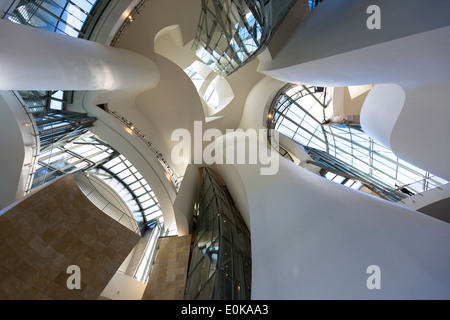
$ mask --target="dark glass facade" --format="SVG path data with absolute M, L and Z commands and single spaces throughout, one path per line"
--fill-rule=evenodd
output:
M 226 187 L 216 173 L 210 169 L 204 168 L 202 176 L 200 200 L 197 206 L 197 217 L 195 239 L 188 275 L 185 298 L 187 300 L 251 300 L 251 247 L 250 232 L 235 205 Z

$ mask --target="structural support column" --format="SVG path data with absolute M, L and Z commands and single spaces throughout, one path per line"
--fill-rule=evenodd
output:
M 223 178 L 244 219 L 249 222 L 252 242 L 252 299 L 446 299 L 450 298 L 450 277 L 447 266 L 450 262 L 450 252 L 446 244 L 450 242 L 450 224 L 332 182 L 301 168 L 284 158 L 280 158 L 279 172 L 275 175 L 261 176 L 260 165 L 216 165 L 215 169 Z M 377 267 L 381 289 L 374 289 L 370 286 L 373 265 Z M 223 137 L 229 142 L 237 134 Z
M 121 49 L 110 47 L 97 43 L 14 23 L 6 20 L 0 20 L 0 71 L 0 90 L 123 90 L 130 89 L 137 92 L 153 88 L 158 84 L 160 75 L 158 68 L 154 62 L 148 58 L 138 54 Z

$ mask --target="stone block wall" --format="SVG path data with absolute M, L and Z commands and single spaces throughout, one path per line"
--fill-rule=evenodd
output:
M 184 300 L 184 296 L 191 249 L 192 235 L 187 235 L 189 236 L 164 238 L 160 239 L 160 243 L 155 262 L 148 284 L 143 296 L 143 300 Z
M 141 237 L 112 219 L 101 211 L 87 199 L 79 189 L 72 175 L 67 175 L 28 196 L 22 201 L 0 212 L 0 299 L 6 300 L 96 300 Z M 74 265 L 80 268 L 81 289 L 70 290 L 67 286 L 67 281 L 72 274 L 68 272 L 68 267 Z

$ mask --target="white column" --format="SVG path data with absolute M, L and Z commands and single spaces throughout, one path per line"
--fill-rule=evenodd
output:
M 261 176 L 260 165 L 216 165 L 215 168 L 225 181 L 244 218 L 250 224 L 252 245 L 252 299 L 411 299 L 450 299 L 450 276 L 448 269 L 450 254 L 447 246 L 450 241 L 450 225 L 444 222 L 327 180 L 299 167 L 281 157 L 278 174 L 271 176 Z M 367 282 L 372 274 L 367 273 L 368 268 L 373 265 L 378 266 L 381 272 L 379 277 L 381 289 L 368 289 Z M 229 135 L 224 139 L 231 139 L 234 135 Z
M 0 90 L 112 90 L 131 89 L 138 92 L 155 87 L 159 80 L 160 74 L 157 66 L 152 60 L 139 54 L 89 41 L 13 23 L 5 20 L 0 20 Z

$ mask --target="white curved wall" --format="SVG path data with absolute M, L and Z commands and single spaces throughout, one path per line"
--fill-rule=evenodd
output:
M 378 142 L 391 149 L 401 159 L 409 161 L 413 164 L 449 181 L 450 179 L 450 170 L 448 163 L 450 156 L 449 140 L 450 136 L 450 129 L 448 125 L 450 116 L 447 106 L 450 99 L 450 82 L 439 82 L 418 87 L 413 85 L 404 85 L 403 88 L 395 84 L 377 85 L 371 91 L 364 104 L 361 114 L 361 124 L 367 134 Z
M 126 126 L 112 116 L 107 114 L 95 105 L 111 101 L 115 110 L 115 105 L 120 99 L 115 94 L 121 95 L 128 103 L 123 105 L 128 107 L 128 112 L 132 112 L 136 118 L 140 113 L 136 112 L 134 104 L 128 102 L 133 101 L 134 96 L 118 92 L 105 94 L 91 91 L 89 92 L 80 93 L 81 97 L 76 98 L 82 101 L 82 108 L 90 114 L 98 119 L 90 131 L 98 136 L 127 158 L 146 180 L 154 192 L 161 206 L 164 217 L 166 230 L 176 233 L 177 229 L 174 213 L 173 203 L 176 197 L 176 192 L 173 186 L 166 177 L 164 169 L 148 146 L 137 137 L 126 131 Z M 154 143 L 154 138 L 160 136 L 157 130 L 142 118 L 140 121 L 133 117 L 133 123 L 138 129 L 145 128 L 144 134 L 149 137 L 152 143 Z M 154 145 L 166 158 L 170 154 L 161 149 L 159 145 Z M 128 114 L 122 114 L 127 118 Z M 147 127 L 142 126 L 147 123 Z
M 390 140 L 392 132 L 404 105 L 406 100 L 406 95 L 403 89 L 399 85 L 393 84 L 384 84 L 380 85 L 376 85 L 371 91 L 367 97 L 363 106 L 360 120 L 366 134 L 375 140 L 388 148 L 391 148 Z
M 20 126 L 22 125 L 18 123 L 13 111 L 9 107 L 10 93 L 4 92 L 0 94 L 0 106 L 2 122 L 0 126 L 0 148 L 3 152 L 0 152 L 0 211 L 17 200 L 16 195 L 18 192 L 25 159 L 25 151 L 24 142 Z
M 276 176 L 260 176 L 259 165 L 218 165 L 214 168 L 223 177 L 232 195 L 246 195 L 248 202 L 248 211 L 241 209 L 244 216 L 249 218 L 252 236 L 252 253 L 253 277 L 252 299 L 288 299 L 450 299 L 450 277 L 447 266 L 450 261 L 450 253 L 445 244 L 450 242 L 450 226 L 446 223 L 405 208 L 326 180 L 299 167 L 285 159 L 280 159 L 280 170 Z M 368 279 L 367 268 L 375 264 L 381 268 L 381 290 L 369 290 L 366 284 Z M 238 203 L 246 200 L 240 199 Z
M 191 49 L 191 44 L 184 44 L 184 41 L 182 37 L 182 33 L 179 25 L 175 25 L 166 27 L 160 31 L 155 35 L 154 44 L 154 51 L 164 57 L 168 59 L 179 66 L 183 70 L 193 63 L 197 58 L 193 51 Z
M 265 122 L 267 118 L 267 114 L 271 104 L 277 93 L 286 83 L 269 77 L 265 77 L 257 83 L 250 91 L 247 97 L 239 127 L 245 130 L 252 128 L 255 129 L 265 128 L 266 126 Z
M 121 49 L 109 47 L 101 44 L 18 24 L 4 20 L 0 20 L 0 42 L 4 45 L 0 46 L 0 67 L 2 71 L 0 75 L 0 90 L 107 90 L 130 89 L 134 91 L 140 91 L 154 87 L 158 83 L 160 75 L 156 64 L 150 59 L 141 55 Z
M 391 133 L 390 144 L 393 152 L 400 158 L 410 162 L 420 168 L 423 168 L 436 175 L 450 181 L 450 168 L 449 164 L 450 156 L 450 110 L 449 106 L 450 96 L 450 82 L 444 82 L 432 83 L 419 87 L 413 85 L 404 87 L 406 94 L 406 101 Z

